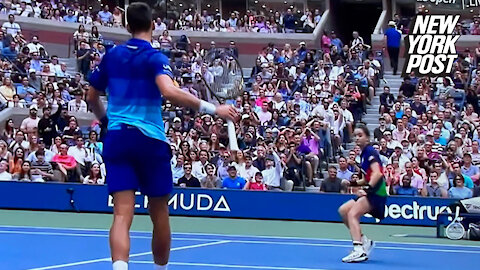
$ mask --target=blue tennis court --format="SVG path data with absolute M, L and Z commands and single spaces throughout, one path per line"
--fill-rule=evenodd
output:
M 375 270 L 386 269 L 473 269 L 480 258 L 480 247 L 472 246 L 377 242 L 377 246 L 367 262 L 359 264 L 343 264 L 340 259 L 351 250 L 351 242 L 344 240 L 312 239 L 279 237 L 261 237 L 182 233 L 175 233 L 173 236 L 170 269 L 179 270 L 193 269 L 198 270 L 249 269 L 296 270 L 371 269 Z M 108 242 L 108 231 L 101 230 L 0 226 L 0 269 L 14 270 L 19 269 L 41 270 L 45 269 L 110 269 L 110 262 Z M 150 250 L 150 233 L 142 232 L 131 232 L 132 241 L 130 269 L 152 269 L 152 258 Z

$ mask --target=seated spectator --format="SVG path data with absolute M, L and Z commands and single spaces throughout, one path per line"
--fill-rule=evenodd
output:
M 470 153 L 465 153 L 463 157 L 463 166 L 461 167 L 462 173 L 471 178 L 474 183 L 474 184 L 479 185 L 480 183 L 480 170 L 477 165 L 472 165 L 472 157 Z
M 417 174 L 413 169 L 413 165 L 411 162 L 407 162 L 406 164 L 405 162 L 405 174 L 404 174 L 400 176 L 400 181 L 399 186 L 404 186 L 402 182 L 403 177 L 408 175 L 409 179 L 409 186 L 415 188 L 419 191 L 423 189 L 424 187 L 424 181 L 421 175 Z
M 464 186 L 470 189 L 473 189 L 474 185 L 473 181 L 470 177 L 463 173 L 460 164 L 460 162 L 453 162 L 452 166 L 451 164 L 451 169 L 454 171 L 450 171 L 450 168 L 448 168 L 447 168 L 449 172 L 447 176 L 449 180 L 450 186 L 451 187 L 455 187 L 457 182 L 453 179 L 456 179 L 456 176 L 462 176 L 463 182 L 464 182 Z
M 14 86 L 10 77 L 5 76 L 3 79 L 2 85 L 0 87 L 0 94 L 6 102 L 7 101 L 13 101 L 13 98 L 16 93 L 16 91 L 15 86 Z
M 20 173 L 22 169 L 23 162 L 25 161 L 25 151 L 22 147 L 18 147 L 13 153 L 14 153 L 12 157 L 9 161 L 9 171 L 12 175 L 16 173 Z
M 222 182 L 218 176 L 216 174 L 216 170 L 215 166 L 211 163 L 208 163 L 205 167 L 207 175 L 200 181 L 202 189 L 203 188 L 207 188 L 211 189 L 216 188 L 221 188 L 222 186 Z
M 205 167 L 209 163 L 208 159 L 209 155 L 208 151 L 202 149 L 199 153 L 199 160 L 197 161 L 193 161 L 192 166 L 192 175 L 197 179 L 202 179 L 206 177 L 207 173 Z
M 37 162 L 37 158 L 36 156 L 37 152 L 42 152 L 45 160 L 46 162 L 50 162 L 53 158 L 55 154 L 55 153 L 47 149 L 46 148 L 45 142 L 42 138 L 38 138 L 37 140 L 38 148 L 37 150 L 30 153 L 27 158 L 28 161 L 32 162 L 32 165 L 36 160 Z
M 87 103 L 82 99 L 83 97 L 83 93 L 81 90 L 77 90 L 73 93 L 75 97 L 76 98 L 68 102 L 68 111 L 71 112 L 78 112 L 87 113 Z
M 179 179 L 178 181 L 178 185 L 181 187 L 201 187 L 200 181 L 195 177 L 192 174 L 192 165 L 189 163 L 185 163 L 184 166 L 184 176 Z
M 178 180 L 182 177 L 183 177 L 185 173 L 184 170 L 184 163 L 185 159 L 184 155 L 180 154 L 178 155 L 177 155 L 174 162 L 172 162 L 172 170 L 173 182 L 175 186 L 178 186 Z
M 68 155 L 73 156 L 77 162 L 81 172 L 81 176 L 80 177 L 82 181 L 84 176 L 88 175 L 88 171 L 91 164 L 93 160 L 92 154 L 84 147 L 84 140 L 81 136 L 76 139 L 76 145 L 74 146 L 69 147 L 68 151 Z
M 64 129 L 62 138 L 66 143 L 69 146 L 74 146 L 76 143 L 76 139 L 83 136 L 75 119 L 70 121 L 69 122 L 69 126 Z
M 465 199 L 470 198 L 474 195 L 473 194 L 472 190 L 464 186 L 464 177 L 461 175 L 457 175 L 454 179 L 455 186 L 453 186 L 449 189 L 448 193 L 450 198 L 459 199 Z
M 14 140 L 12 141 L 8 147 L 8 149 L 11 153 L 15 153 L 18 148 L 27 149 L 31 148 L 30 147 L 30 144 L 26 139 L 24 132 L 20 130 L 17 130 L 15 134 Z
M 348 170 L 348 165 L 347 160 L 345 157 L 341 156 L 338 160 L 339 165 L 339 169 L 337 171 L 337 177 L 341 179 L 342 181 L 345 180 L 350 180 L 353 174 L 354 174 L 352 171 Z
M 21 166 L 21 168 L 20 172 L 14 173 L 12 178 L 13 180 L 22 181 L 26 181 L 31 182 L 32 180 L 31 163 L 28 161 L 24 161 Z
M 53 169 L 51 165 L 47 160 L 46 162 L 45 150 L 38 150 L 36 151 L 31 153 L 31 154 L 35 153 L 35 161 L 31 162 L 32 181 L 36 181 L 43 182 L 50 181 L 54 180 Z
M 430 173 L 430 183 L 426 184 L 424 188 L 422 189 L 421 194 L 424 197 L 437 197 L 448 198 L 448 192 L 438 184 L 438 174 L 435 170 Z
M 8 167 L 8 161 L 4 159 L 1 159 L 0 162 L 0 181 L 11 181 L 12 179 L 12 175 L 7 171 Z
M 246 155 L 245 158 L 245 164 L 239 168 L 238 175 L 247 181 L 247 182 L 254 181 L 255 174 L 260 171 L 259 170 L 259 169 L 253 166 L 253 161 L 251 156 L 250 155 Z
M 6 47 L 3 48 L 1 55 L 8 60 L 8 61 L 13 62 L 16 60 L 18 54 L 17 45 L 13 40 L 11 43 L 10 41 L 10 46 Z
M 32 102 L 35 97 L 36 99 L 36 91 L 33 87 L 29 86 L 29 82 L 28 77 L 23 77 L 22 80 L 22 84 L 16 88 L 18 89 L 16 90 L 19 97 L 21 99 L 25 100 L 27 106 L 31 105 Z
M 348 180 L 344 181 L 341 179 L 337 177 L 337 168 L 334 166 L 330 166 L 328 169 L 328 178 L 325 179 L 322 183 L 320 187 L 320 192 L 333 193 L 345 193 L 346 191 L 346 186 L 347 186 L 349 182 Z
M 96 163 L 94 163 L 91 167 L 89 171 L 89 175 L 86 176 L 83 180 L 83 184 L 96 184 L 101 185 L 105 184 L 105 181 L 103 177 L 102 176 L 101 171 L 100 164 Z
M 418 189 L 415 187 L 411 186 L 411 176 L 410 176 L 407 174 L 406 174 L 401 177 L 401 185 L 396 187 L 394 190 L 395 191 L 395 195 L 412 196 L 417 196 L 418 194 Z
M 254 181 L 248 181 L 245 186 L 244 189 L 247 190 L 258 190 L 263 191 L 267 190 L 267 187 L 263 181 L 263 176 L 261 172 L 256 172 Z
M 65 144 L 61 144 L 59 149 L 59 153 L 53 157 L 52 162 L 55 163 L 54 170 L 55 179 L 59 180 L 61 182 L 80 182 L 81 170 L 77 163 L 76 159 L 72 156 L 68 154 L 68 146 Z
M 237 176 L 237 170 L 235 166 L 230 166 L 228 169 L 228 177 L 224 178 L 222 184 L 222 188 L 229 189 L 242 189 L 245 187 L 246 181 L 244 178 Z

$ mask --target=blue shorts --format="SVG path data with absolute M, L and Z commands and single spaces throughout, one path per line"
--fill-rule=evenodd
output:
M 161 197 L 170 194 L 173 188 L 173 180 L 170 162 L 172 157 L 171 150 L 169 144 L 165 142 L 145 136 L 140 130 L 135 127 L 124 125 L 120 130 L 109 130 L 104 141 L 104 157 L 107 175 L 106 180 L 109 193 L 112 194 L 116 192 L 128 190 L 139 190 L 144 195 L 151 197 Z

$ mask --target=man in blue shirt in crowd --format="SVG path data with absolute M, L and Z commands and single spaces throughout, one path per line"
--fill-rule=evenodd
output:
M 36 92 L 34 88 L 29 85 L 29 81 L 28 77 L 23 77 L 22 79 L 22 83 L 21 85 L 17 87 L 17 94 L 19 95 L 20 99 L 24 99 L 27 105 L 31 105 L 33 99 L 36 98 Z
M 228 173 L 229 177 L 228 177 L 223 180 L 223 184 L 222 187 L 228 189 L 243 189 L 246 183 L 246 181 L 244 178 L 237 176 L 237 171 L 235 166 L 230 166 L 228 169 Z
M 9 61 L 13 62 L 17 57 L 18 52 L 16 48 L 16 43 L 12 41 L 9 46 L 2 49 L 2 53 L 3 57 L 7 58 Z
M 102 127 L 108 126 L 108 133 L 104 142 L 104 155 L 107 174 L 108 191 L 113 196 L 114 210 L 114 218 L 110 233 L 110 244 L 113 270 L 128 270 L 130 243 L 129 231 L 133 220 L 135 200 L 135 192 L 139 189 L 143 195 L 148 196 L 149 204 L 149 211 L 153 225 L 152 251 L 155 270 L 166 270 L 169 258 L 171 238 L 169 220 L 168 199 L 173 187 L 173 180 L 170 162 L 172 156 L 170 146 L 167 139 L 162 116 L 162 105 L 164 97 L 179 106 L 183 106 L 198 110 L 203 113 L 215 114 L 222 118 L 234 119 L 238 116 L 234 107 L 226 105 L 216 106 L 211 103 L 200 100 L 191 94 L 180 89 L 174 85 L 172 71 L 167 57 L 151 46 L 152 34 L 154 27 L 151 8 L 146 3 L 136 2 L 127 7 L 127 28 L 133 37 L 124 45 L 117 46 L 109 51 L 103 58 L 100 64 L 90 77 L 90 86 L 87 99 L 92 110 L 100 121 Z M 108 108 L 106 113 L 99 94 L 106 92 L 108 99 Z
M 77 16 L 74 15 L 74 11 L 71 9 L 69 9 L 67 13 L 68 14 L 63 17 L 63 18 L 65 22 L 71 22 L 76 23 L 77 21 Z
M 390 64 L 393 70 L 393 74 L 396 75 L 398 68 L 398 63 L 399 53 L 402 35 L 400 31 L 396 29 L 396 25 L 394 21 L 390 21 L 388 25 L 389 29 L 385 31 L 385 39 L 388 52 L 390 60 Z

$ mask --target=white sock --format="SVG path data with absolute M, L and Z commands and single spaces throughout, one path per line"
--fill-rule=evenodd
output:
M 162 265 L 154 264 L 154 268 L 152 269 L 157 270 L 167 270 L 168 268 L 168 264 L 166 265 Z
M 124 261 L 119 260 L 114 262 L 113 261 L 112 268 L 114 270 L 128 270 L 128 263 Z
M 358 242 L 354 241 L 353 243 L 354 247 L 354 250 L 358 252 L 362 252 L 364 251 L 363 246 L 364 245 L 360 242 Z

